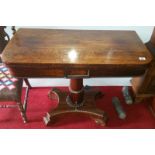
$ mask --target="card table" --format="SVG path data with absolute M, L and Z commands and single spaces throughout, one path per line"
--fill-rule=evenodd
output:
M 104 95 L 104 94 L 97 90 L 87 86 L 83 87 L 83 79 L 88 78 L 113 77 L 121 77 L 138 76 L 143 74 L 153 58 L 136 33 L 134 31 L 88 30 L 80 30 L 46 29 L 19 29 L 7 46 L 3 52 L 2 57 L 3 62 L 9 69 L 12 75 L 19 78 L 65 78 L 70 79 L 69 93 L 61 91 L 55 88 L 49 92 L 49 98 L 54 100 L 56 99 L 59 103 L 57 108 L 50 110 L 44 118 L 45 125 L 51 124 L 55 115 L 72 112 L 79 113 L 87 113 L 98 123 L 105 126 L 107 117 L 105 113 L 96 107 L 95 101 Z

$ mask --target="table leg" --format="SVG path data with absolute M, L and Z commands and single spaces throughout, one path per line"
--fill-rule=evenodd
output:
M 103 95 L 101 92 L 95 89 L 95 90 L 90 87 L 84 87 L 83 84 L 83 79 L 71 79 L 70 82 L 69 91 L 69 95 L 67 92 L 63 92 L 55 88 L 50 91 L 49 94 L 49 98 L 52 99 L 57 99 L 58 101 L 58 107 L 55 109 L 51 109 L 50 112 L 47 113 L 46 117 L 44 117 L 44 121 L 46 125 L 50 125 L 48 124 L 52 123 L 53 117 L 60 114 L 71 113 L 82 113 L 89 114 L 94 121 L 104 126 L 106 124 L 107 116 L 105 112 L 97 108 L 95 103 L 96 99 L 102 97 Z
M 155 117 L 155 98 L 153 99 L 152 100 L 152 101 L 149 107 L 150 107 L 150 109 L 154 117 Z

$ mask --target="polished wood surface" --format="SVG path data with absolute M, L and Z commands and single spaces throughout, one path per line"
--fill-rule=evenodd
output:
M 154 116 L 155 116 L 155 28 L 154 28 L 150 41 L 146 43 L 146 46 L 152 55 L 153 57 L 152 61 L 148 67 L 144 75 L 137 77 L 133 78 L 132 81 L 132 86 L 134 94 L 134 98 L 135 102 L 141 102 L 147 99 L 150 104 L 150 108 Z
M 85 98 L 83 98 L 82 104 L 77 102 L 81 99 L 81 95 L 79 99 L 78 98 L 74 98 L 73 102 L 70 97 L 71 94 L 68 95 L 68 92 L 64 91 L 61 91 L 55 88 L 50 91 L 49 94 L 50 99 L 57 100 L 58 102 L 58 107 L 57 107 L 54 109 L 52 108 L 43 119 L 46 125 L 50 125 L 50 124 L 55 122 L 55 116 L 62 114 L 71 113 L 78 113 L 89 114 L 90 118 L 96 122 L 98 124 L 104 126 L 106 125 L 108 118 L 108 117 L 107 113 L 102 110 L 98 109 L 96 105 L 96 100 L 97 100 L 103 97 L 103 94 L 98 90 L 90 87 L 88 88 L 85 87 L 84 90 L 85 94 Z M 76 90 L 78 86 L 79 87 L 77 84 L 80 83 L 82 84 L 80 80 L 78 81 L 72 81 L 71 85 L 75 85 L 73 86 Z M 75 102 L 77 103 L 72 103 Z M 67 101 L 67 105 L 66 103 Z
M 19 29 L 13 38 L 5 49 L 2 56 L 3 62 L 9 67 L 12 74 L 18 77 L 66 77 L 70 78 L 78 75 L 85 78 L 93 77 L 114 76 L 125 76 L 138 75 L 143 74 L 147 66 L 151 60 L 151 55 L 141 41 L 137 35 L 135 31 L 114 31 L 92 30 L 59 30 L 37 29 Z
M 155 66 L 155 28 L 154 28 L 150 41 L 146 43 L 146 46 L 152 55 L 152 60 L 146 71 L 142 76 L 134 77 L 131 82 L 132 84 L 132 86 L 134 94 L 135 102 L 142 102 L 142 101 L 151 97 L 154 97 L 155 95 L 155 68 L 154 70 Z
M 69 88 L 70 92 L 70 97 L 74 105 L 75 104 L 81 104 L 83 102 L 84 98 L 84 92 L 83 79 L 72 79 L 71 81 L 70 79 L 70 84 Z

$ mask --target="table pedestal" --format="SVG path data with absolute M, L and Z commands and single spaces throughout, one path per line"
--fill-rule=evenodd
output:
M 46 117 L 43 119 L 46 125 L 48 125 L 52 123 L 53 117 L 60 114 L 71 113 L 82 113 L 89 114 L 90 117 L 97 123 L 104 126 L 106 124 L 107 116 L 105 112 L 97 108 L 95 102 L 97 98 L 101 98 L 103 96 L 102 92 L 87 86 L 85 88 L 83 85 L 83 79 L 72 79 L 70 80 L 69 95 L 68 93 L 55 88 L 50 91 L 49 93 L 49 97 L 52 101 L 53 100 L 57 99 L 58 103 L 58 107 L 56 109 L 52 109 L 51 111 L 47 113 Z

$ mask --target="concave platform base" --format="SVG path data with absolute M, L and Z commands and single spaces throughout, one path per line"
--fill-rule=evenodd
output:
M 70 103 L 72 102 L 70 98 L 70 97 L 67 92 L 60 91 L 60 90 L 55 88 L 50 91 L 49 93 L 49 97 L 52 101 L 53 100 L 57 99 L 58 103 L 58 105 L 57 109 L 53 109 L 49 112 L 48 112 L 46 117 L 43 118 L 45 125 L 48 125 L 53 123 L 53 117 L 57 115 L 68 113 L 80 113 L 89 114 L 90 117 L 97 123 L 103 126 L 107 125 L 106 124 L 107 118 L 107 114 L 103 111 L 97 108 L 95 103 L 96 99 L 100 98 L 104 95 L 99 91 L 95 90 L 90 87 L 85 87 L 84 90 L 84 99 L 81 105 L 77 105 Z

